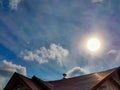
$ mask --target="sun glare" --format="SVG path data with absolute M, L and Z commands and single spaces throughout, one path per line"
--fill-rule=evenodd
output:
M 87 45 L 87 49 L 90 51 L 94 52 L 100 49 L 101 45 L 101 43 L 99 39 L 95 38 L 90 38 L 89 40 L 88 38 Z

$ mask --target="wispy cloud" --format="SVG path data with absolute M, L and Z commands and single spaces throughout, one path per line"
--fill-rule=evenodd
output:
M 93 2 L 91 3 L 97 3 L 105 1 L 103 0 L 90 0 Z
M 111 50 L 106 54 L 110 55 L 117 54 L 118 51 L 113 49 Z
M 89 73 L 90 72 L 86 70 L 83 68 L 79 67 L 75 67 L 73 68 L 68 71 L 67 71 L 66 75 L 67 74 L 66 78 L 74 77 L 77 76 Z
M 0 8 L 2 5 L 2 0 L 0 0 Z
M 4 87 L 6 80 L 8 80 L 14 72 L 16 72 L 20 73 L 24 75 L 26 75 L 26 67 L 19 65 L 14 64 L 11 62 L 6 61 L 8 60 L 3 60 L 1 64 L 0 65 L 0 90 Z
M 4 90 L 3 89 L 5 85 L 6 78 L 0 75 L 0 90 Z
M 22 52 L 22 54 L 21 54 L 24 60 L 31 61 L 36 61 L 40 64 L 46 63 L 50 61 L 48 60 L 56 60 L 58 64 L 62 65 L 62 60 L 66 57 L 68 56 L 69 52 L 68 50 L 59 45 L 53 44 L 51 44 L 49 49 L 48 49 L 45 47 L 41 47 L 41 48 L 34 51 L 30 51 Z
M 109 57 L 113 57 L 116 62 L 120 62 L 120 50 L 117 50 L 113 49 L 108 52 Z
M 84 66 L 86 70 L 89 70 L 91 72 L 96 72 L 104 70 L 109 69 L 120 66 L 120 50 L 112 49 L 107 52 L 105 52 L 103 58 L 102 56 L 94 57 L 96 58 L 93 57 L 89 59 L 87 64 L 85 65 L 87 66 Z
M 11 9 L 12 10 L 17 10 L 18 6 L 21 1 L 22 0 L 9 0 L 9 6 Z
M 3 1 L 5 0 L 0 0 L 0 6 L 4 7 L 8 6 L 6 7 L 8 7 L 12 10 L 17 10 L 18 8 L 18 6 L 22 0 L 11 0 Z M 5 3 L 8 2 L 6 5 L 6 6 L 4 6 L 4 2 Z

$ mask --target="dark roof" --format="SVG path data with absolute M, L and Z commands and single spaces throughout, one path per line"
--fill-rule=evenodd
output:
M 30 88 L 30 90 L 96 90 L 96 87 L 100 86 L 105 80 L 113 75 L 119 68 L 116 68 L 112 69 L 100 72 L 90 74 L 81 76 L 75 77 L 72 78 L 59 80 L 46 82 L 40 79 L 35 76 L 32 77 L 32 79 L 26 77 L 17 73 L 16 72 L 8 83 L 6 87 L 5 86 L 5 90 L 10 90 L 8 89 L 7 89 L 13 82 L 16 77 L 18 77 L 26 86 Z
M 23 80 L 22 81 L 26 83 L 32 90 L 42 90 L 42 88 L 34 83 L 32 80 L 32 79 L 26 77 L 17 73 L 15 73 L 19 76 L 17 77 L 21 77 L 19 78 Z
M 17 73 L 14 73 L 12 77 L 4 89 L 5 90 L 10 90 L 10 88 L 11 88 L 13 83 L 15 83 L 15 79 L 18 79 L 25 85 L 30 89 L 28 90 L 45 90 L 42 88 L 44 85 L 45 84 L 40 84 L 39 82 L 39 85 L 35 83 L 38 82 L 34 80 L 29 78 Z M 48 85 L 44 86 L 47 87 L 47 86 Z M 44 89 L 47 90 L 49 89 Z M 42 85 L 42 86 L 41 87 L 41 85 Z

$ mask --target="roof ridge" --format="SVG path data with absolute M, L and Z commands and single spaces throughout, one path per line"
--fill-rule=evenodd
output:
M 14 73 L 9 81 L 7 85 L 9 85 L 12 80 L 13 81 L 14 78 L 20 79 L 24 85 L 25 84 L 28 88 L 31 88 L 25 81 L 23 78 L 25 78 L 29 80 L 31 79 L 23 75 L 16 72 L 14 72 Z M 7 87 L 3 88 L 6 90 Z M 12 82 L 12 83 L 13 83 L 14 82 Z
M 23 77 L 29 79 L 30 79 L 30 78 L 26 76 L 16 72 L 13 74 L 19 75 L 17 76 Z
M 115 71 L 119 69 L 120 67 L 116 67 L 118 68 L 115 68 L 107 70 L 107 71 L 112 70 L 114 71 L 112 71 L 107 75 L 99 82 L 90 89 L 91 90 L 95 90 L 96 87 L 102 84 L 102 82 L 103 82 L 112 75 Z M 99 71 L 98 73 L 100 73 Z M 103 72 L 104 72 L 104 71 L 103 70 Z
M 52 86 L 53 85 L 49 86 L 51 85 L 46 82 L 35 76 L 33 76 L 31 80 L 36 83 L 38 84 L 39 82 L 42 88 L 46 88 L 47 90 L 51 90 Z

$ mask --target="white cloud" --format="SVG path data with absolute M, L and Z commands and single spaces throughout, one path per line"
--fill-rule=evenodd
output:
M 30 51 L 22 52 L 22 56 L 24 60 L 32 61 L 36 61 L 40 64 L 49 62 L 49 60 L 56 60 L 58 64 L 59 63 L 61 66 L 62 64 L 62 60 L 66 57 L 68 56 L 69 52 L 68 50 L 63 48 L 62 46 L 54 44 L 51 44 L 49 49 L 45 48 L 47 47 L 42 47 L 39 49 L 34 51 Z
M 0 65 L 0 70 L 13 73 L 16 72 L 18 72 L 24 75 L 26 75 L 26 67 L 24 67 L 20 65 L 13 64 L 12 62 L 8 62 L 7 60 L 3 60 L 1 67 Z
M 18 6 L 21 1 L 22 0 L 9 0 L 9 6 L 11 9 L 12 10 L 17 10 Z
M 39 56 L 39 54 L 37 52 L 27 51 L 25 56 L 24 57 L 23 56 L 24 60 L 29 61 L 36 61 L 40 63 L 40 64 L 48 62 L 46 58 L 41 56 Z M 37 51 L 38 51 L 38 50 L 37 49 Z
M 12 62 L 8 62 L 7 60 L 3 60 L 1 64 L 0 65 L 0 90 L 4 87 L 6 80 L 8 80 L 14 72 L 16 72 L 20 73 L 24 75 L 26 75 L 26 67 L 24 67 L 20 65 L 13 64 Z
M 79 67 L 75 67 L 73 68 L 66 73 L 67 74 L 66 78 L 75 77 L 73 76 L 78 76 L 89 73 L 90 72 L 86 70 L 83 68 Z
M 105 1 L 103 0 L 91 0 L 93 4 L 94 3 L 99 3 Z

